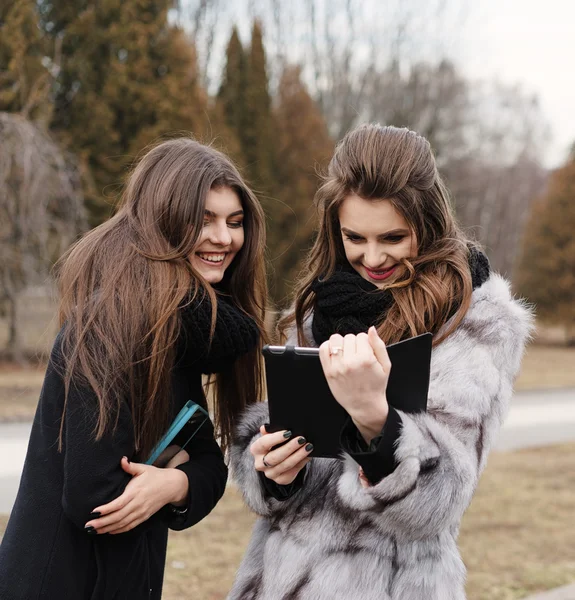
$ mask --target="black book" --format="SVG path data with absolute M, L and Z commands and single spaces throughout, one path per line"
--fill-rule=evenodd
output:
M 341 454 L 340 433 L 349 415 L 332 395 L 324 375 L 319 357 L 319 349 L 288 346 L 267 346 L 263 348 L 265 363 L 270 419 L 270 431 L 289 430 L 296 436 L 302 436 L 314 445 L 313 457 L 336 457 Z M 399 410 L 409 413 L 426 411 L 430 372 L 432 333 L 427 333 L 386 346 L 392 366 L 386 392 L 389 404 Z

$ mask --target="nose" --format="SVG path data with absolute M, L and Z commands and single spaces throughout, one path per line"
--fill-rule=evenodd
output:
M 383 249 L 377 245 L 368 245 L 365 251 L 364 256 L 364 263 L 367 267 L 375 269 L 382 266 L 386 261 L 387 255 Z
M 223 246 L 227 246 L 231 244 L 232 238 L 228 227 L 226 222 L 215 222 L 210 225 L 210 228 L 208 238 L 214 244 Z

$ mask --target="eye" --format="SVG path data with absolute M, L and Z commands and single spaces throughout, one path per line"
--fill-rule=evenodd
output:
M 362 241 L 364 239 L 359 236 L 352 234 L 345 234 L 345 239 L 353 243 L 358 243 Z
M 387 241 L 391 243 L 397 243 L 401 242 L 404 238 L 406 236 L 391 236 L 387 238 Z
M 243 227 L 243 220 L 241 221 L 237 221 L 229 222 L 227 226 L 233 229 L 238 229 Z

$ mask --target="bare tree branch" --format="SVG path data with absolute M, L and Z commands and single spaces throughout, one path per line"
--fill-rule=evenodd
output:
M 0 153 L 0 254 L 3 259 L 0 264 L 0 295 L 10 308 L 10 336 L 7 349 L 9 356 L 18 357 L 21 353 L 17 308 L 19 296 L 26 287 L 40 283 L 46 278 L 53 263 L 86 225 L 79 176 L 71 158 L 62 153 L 46 133 L 20 115 L 0 113 L 0 134 L 3 141 Z

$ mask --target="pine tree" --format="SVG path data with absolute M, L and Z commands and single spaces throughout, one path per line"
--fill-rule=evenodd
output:
M 245 164 L 240 140 L 243 120 L 245 85 L 246 56 L 236 27 L 234 26 L 226 51 L 226 62 L 221 80 L 221 84 L 216 97 L 209 107 L 210 122 L 212 126 L 212 130 L 217 133 L 215 141 L 216 146 L 230 156 L 242 171 Z
M 234 26 L 226 51 L 226 64 L 222 78 L 222 82 L 218 94 L 218 104 L 221 108 L 226 123 L 239 139 L 241 135 L 243 120 L 246 66 L 246 57 L 239 36 L 236 26 Z
M 569 342 L 575 345 L 575 237 L 573 233 L 575 225 L 575 153 L 572 154 L 567 164 L 553 173 L 546 196 L 536 203 L 526 230 L 523 246 L 523 252 L 518 271 L 517 282 L 518 291 L 536 304 L 537 315 L 544 322 L 566 326 Z
M 63 53 L 64 57 L 53 126 L 67 143 L 83 160 L 88 201 L 92 223 L 97 224 L 111 213 L 106 197 L 115 196 L 121 187 L 125 171 L 142 149 L 160 136 L 173 132 L 191 132 L 202 140 L 209 128 L 207 114 L 207 98 L 198 81 L 194 48 L 182 31 L 168 22 L 168 14 L 174 0 L 108 0 L 104 2 L 78 0 L 76 15 L 65 7 L 50 10 L 51 30 L 64 35 Z
M 241 145 L 250 182 L 265 196 L 272 194 L 274 189 L 272 174 L 275 166 L 274 155 L 274 125 L 271 107 L 271 99 L 269 91 L 269 82 L 266 65 L 266 56 L 264 47 L 262 29 L 259 22 L 255 21 L 252 30 L 251 44 L 247 61 L 245 90 L 243 104 L 243 116 L 240 134 Z
M 52 105 L 48 96 L 53 79 L 45 63 L 46 58 L 46 45 L 39 26 L 39 18 L 34 0 L 7 0 L 0 6 L 0 111 L 18 113 L 29 119 L 46 124 L 50 117 Z
M 283 213 L 284 209 L 277 197 L 275 146 L 276 132 L 266 64 L 266 57 L 261 26 L 256 20 L 252 29 L 251 43 L 248 50 L 244 51 L 236 29 L 233 29 L 227 49 L 227 59 L 217 104 L 228 126 L 239 142 L 240 152 L 232 154 L 241 167 L 248 182 L 253 188 L 262 203 L 267 219 L 267 235 L 269 255 L 273 261 L 276 257 L 277 244 L 282 238 L 281 225 L 284 221 Z M 273 270 L 270 274 L 270 293 L 276 298 L 281 286 L 276 285 L 276 277 Z
M 316 225 L 313 207 L 313 198 L 319 183 L 318 174 L 327 163 L 333 152 L 334 146 L 322 114 L 301 80 L 301 70 L 298 66 L 285 67 L 280 81 L 278 93 L 278 103 L 275 113 L 277 132 L 277 168 L 275 174 L 280 209 L 274 215 L 275 229 L 278 234 L 271 242 L 276 278 L 276 297 L 282 302 L 289 293 L 300 267 L 300 263 L 306 251 L 310 247 Z

